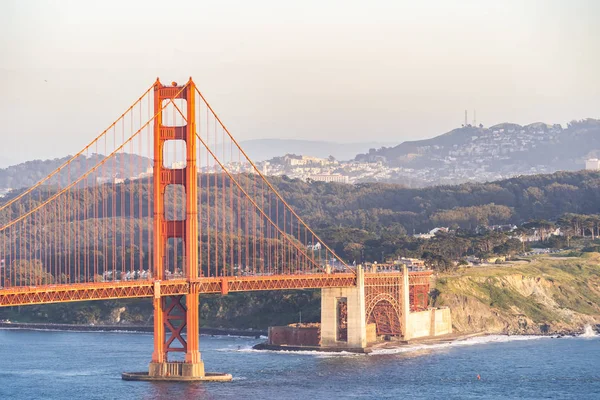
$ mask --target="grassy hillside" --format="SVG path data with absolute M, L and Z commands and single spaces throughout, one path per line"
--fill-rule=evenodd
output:
M 586 324 L 600 323 L 600 253 L 589 253 L 579 257 L 545 257 L 534 259 L 528 262 L 496 267 L 464 269 L 452 274 L 439 275 L 435 284 L 433 305 L 448 306 L 452 309 L 454 329 L 459 332 L 522 333 L 533 334 L 580 330 Z

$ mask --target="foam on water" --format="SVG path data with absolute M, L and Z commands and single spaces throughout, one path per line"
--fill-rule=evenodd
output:
M 546 339 L 552 338 L 552 336 L 520 335 L 488 335 L 441 343 L 427 344 L 416 344 L 383 349 L 375 349 L 367 355 L 372 356 L 407 353 L 412 353 L 421 351 L 442 350 L 457 347 L 489 344 L 494 343 L 502 343 L 518 341 L 522 341 Z M 326 352 L 311 350 L 299 351 L 277 350 L 261 350 L 253 349 L 252 346 L 229 346 L 231 347 L 216 349 L 216 351 L 225 352 L 230 352 L 274 354 L 293 356 L 310 356 L 318 358 L 349 357 L 365 356 L 367 354 L 353 353 L 344 351 L 340 352 Z
M 200 336 L 209 337 L 217 339 L 229 339 L 227 338 L 244 339 L 255 340 L 254 336 L 231 335 L 229 334 L 207 334 L 201 333 Z
M 488 335 L 449 342 L 430 344 L 418 344 L 386 349 L 376 349 L 368 355 L 374 356 L 378 355 L 406 353 L 429 350 L 446 349 L 455 347 L 479 345 L 494 343 L 501 343 L 517 341 L 534 340 L 550 338 L 550 336 L 518 335 L 509 336 L 507 335 Z
M 583 334 L 579 335 L 579 337 L 586 338 L 594 338 L 598 337 L 598 336 L 597 332 L 593 329 L 591 325 L 589 325 L 589 324 L 585 326 Z
M 342 357 L 348 357 L 361 356 L 365 354 L 352 353 L 344 351 L 338 352 L 327 352 L 311 350 L 300 351 L 278 350 L 263 350 L 253 349 L 252 346 L 239 346 L 239 348 L 230 347 L 218 349 L 215 351 L 224 352 L 233 352 L 265 354 L 276 354 L 296 356 L 311 356 L 319 358 Z

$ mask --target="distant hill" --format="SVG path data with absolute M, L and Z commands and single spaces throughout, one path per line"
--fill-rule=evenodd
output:
M 10 188 L 15 189 L 30 187 L 51 173 L 71 158 L 71 155 L 66 157 L 49 160 L 35 160 L 26 162 L 0 169 L 0 189 Z M 125 179 L 133 177 L 145 172 L 148 167 L 152 166 L 152 160 L 135 155 L 125 153 L 114 155 L 114 161 L 108 163 L 89 176 L 90 182 L 94 182 L 99 177 L 107 178 L 114 177 Z M 48 184 L 52 185 L 59 184 L 63 186 L 72 182 L 74 177 L 79 176 L 106 157 L 99 154 L 93 154 L 89 157 L 80 156 L 64 169 L 49 180 Z
M 337 160 L 346 160 L 351 159 L 360 151 L 370 148 L 380 148 L 391 144 L 384 142 L 340 143 L 321 141 L 271 139 L 247 140 L 239 143 L 253 161 L 259 162 L 292 153 L 323 158 L 333 155 Z M 48 160 L 33 160 L 0 169 L 0 189 L 10 188 L 17 189 L 32 186 L 71 158 L 70 156 Z M 99 169 L 90 179 L 94 180 L 99 177 L 107 177 L 116 176 L 125 179 L 139 175 L 152 165 L 152 160 L 126 153 L 115 156 L 115 165 L 111 161 L 104 167 Z M 55 176 L 47 183 L 64 185 L 71 181 L 73 177 L 77 176 L 87 170 L 105 157 L 99 154 L 93 154 L 88 158 L 81 156 L 70 164 L 70 169 L 66 169 Z
M 384 142 L 371 142 L 341 143 L 322 141 L 296 140 L 279 139 L 258 139 L 243 141 L 240 144 L 253 161 L 263 161 L 288 154 L 298 154 L 322 158 L 326 158 L 331 155 L 338 160 L 350 160 L 354 158 L 357 153 L 365 151 L 371 148 L 378 149 L 382 147 L 394 145 L 396 143 Z
M 592 118 L 579 121 L 572 121 L 565 129 L 558 125 L 550 125 L 543 123 L 535 123 L 524 126 L 508 123 L 499 124 L 488 128 L 470 126 L 462 127 L 430 139 L 404 142 L 394 147 L 388 147 L 359 154 L 354 158 L 358 161 L 381 161 L 390 166 L 417 169 L 435 169 L 439 175 L 471 176 L 493 172 L 505 174 L 500 176 L 530 173 L 546 173 L 561 170 L 576 170 L 584 168 L 585 159 L 600 156 L 600 121 Z M 499 176 L 490 176 L 493 180 Z

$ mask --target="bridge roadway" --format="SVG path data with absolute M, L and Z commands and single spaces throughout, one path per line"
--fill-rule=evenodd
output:
M 158 281 L 152 280 L 138 280 L 114 282 L 82 283 L 12 287 L 0 289 L 0 307 L 106 299 L 137 298 L 172 295 L 222 293 L 248 291 L 307 289 L 356 286 L 356 274 L 351 273 L 313 274 L 283 275 L 205 278 L 199 278 L 194 280 L 178 279 Z

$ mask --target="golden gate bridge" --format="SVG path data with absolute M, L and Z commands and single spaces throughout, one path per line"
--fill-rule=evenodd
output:
M 33 186 L 10 193 L 0 208 L 0 307 L 91 300 L 147 297 L 154 300 L 154 348 L 147 376 L 166 379 L 226 379 L 222 376 L 205 373 L 199 350 L 199 323 L 198 310 L 200 294 L 266 290 L 349 288 L 365 285 L 363 295 L 364 322 L 374 321 L 380 334 L 402 334 L 402 296 L 407 296 L 413 310 L 427 308 L 430 272 L 410 273 L 410 290 L 404 290 L 398 273 L 366 273 L 348 265 L 329 248 L 291 207 L 243 150 L 191 79 L 185 85 L 163 85 L 158 79 L 120 116 L 81 150 Z

